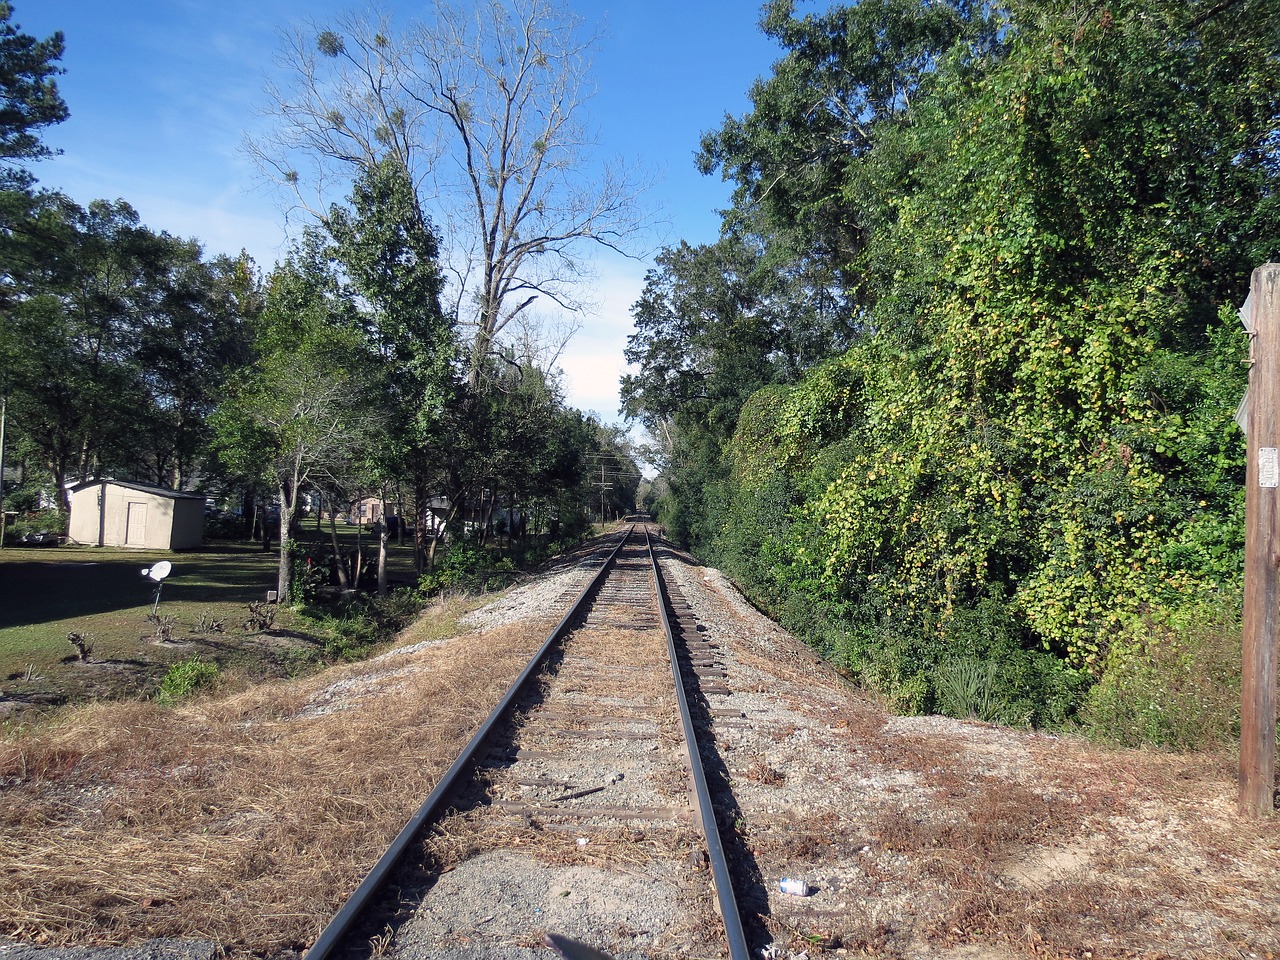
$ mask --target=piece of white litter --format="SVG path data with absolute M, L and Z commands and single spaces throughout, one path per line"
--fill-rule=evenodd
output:
M 579 837 L 576 842 L 578 846 L 582 847 L 587 845 L 590 841 L 589 838 L 583 837 Z

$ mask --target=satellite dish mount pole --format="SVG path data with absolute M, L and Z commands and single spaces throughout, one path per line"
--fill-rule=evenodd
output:
M 164 580 L 171 572 L 172 568 L 170 561 L 161 561 L 150 567 L 142 570 L 142 575 L 156 583 L 156 587 L 153 599 L 152 617 L 156 615 Z

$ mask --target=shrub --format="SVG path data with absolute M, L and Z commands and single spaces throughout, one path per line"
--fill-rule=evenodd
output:
M 277 611 L 276 604 L 264 600 L 260 601 L 250 601 L 247 606 L 247 616 L 242 622 L 242 628 L 247 631 L 265 631 L 270 629 L 274 623 Z
M 217 540 L 242 540 L 247 538 L 246 529 L 246 524 L 243 518 L 234 515 L 216 514 L 206 516 L 204 523 L 204 539 L 208 541 Z
M 80 661 L 85 663 L 89 662 L 92 652 L 92 647 L 88 638 L 78 632 L 73 632 L 67 633 L 67 639 L 77 651 L 77 655 Z
M 161 681 L 157 699 L 164 704 L 173 704 L 189 698 L 197 691 L 210 688 L 216 685 L 220 678 L 221 672 L 217 664 L 198 655 L 194 655 L 171 665 Z
M 295 602 L 310 603 L 315 601 L 333 577 L 333 558 L 320 543 L 303 544 L 290 539 L 288 547 L 293 559 L 291 593 Z
M 836 607 L 798 594 L 785 601 L 780 608 L 783 623 L 858 682 L 884 697 L 893 709 L 907 713 L 937 712 L 960 718 L 972 718 L 1009 725 L 1061 726 L 1074 716 L 1091 681 L 1087 673 L 1070 668 L 1049 652 L 1032 648 L 1015 610 L 996 587 L 985 597 L 969 605 L 956 607 L 946 619 L 933 622 L 908 617 L 884 598 L 873 593 L 846 607 Z
M 969 718 L 990 722 L 1005 722 L 1005 705 L 997 701 L 994 694 L 999 666 L 995 661 L 968 657 L 954 657 L 941 661 L 934 673 L 939 711 L 952 717 Z
M 162 643 L 172 642 L 173 636 L 173 629 L 177 621 L 177 616 L 169 614 L 153 614 L 147 614 L 146 620 L 154 627 L 153 639 Z
M 324 654 L 328 659 L 353 661 L 358 659 L 376 642 L 378 634 L 377 622 L 362 609 L 355 609 L 340 615 L 329 615 L 319 621 L 324 640 Z
M 422 601 L 415 591 L 409 588 L 402 588 L 391 591 L 385 598 L 373 597 L 368 601 L 368 605 L 383 632 L 389 634 L 397 633 L 415 620 L 422 609 Z
M 407 588 L 394 591 L 384 598 L 371 597 L 353 599 L 336 612 L 322 617 L 318 622 L 324 641 L 324 655 L 332 660 L 358 660 L 374 645 L 388 640 L 414 620 L 420 611 L 422 604 L 421 597 L 416 591 Z
M 1085 732 L 1094 739 L 1127 746 L 1154 745 L 1180 750 L 1193 750 L 1225 746 L 1239 739 L 1240 709 L 1241 630 L 1237 611 L 1221 606 L 1201 605 L 1160 620 L 1148 620 L 1144 637 L 1112 655 L 1099 682 L 1092 688 L 1079 716 Z
M 511 560 L 506 558 L 495 560 L 487 550 L 473 544 L 461 543 L 448 547 L 433 571 L 422 576 L 419 582 L 419 590 L 424 595 L 431 595 L 447 591 L 464 591 L 479 592 L 502 588 L 514 580 L 515 566 Z
M 46 532 L 60 536 L 65 535 L 67 527 L 67 517 L 56 510 L 37 510 L 22 514 L 5 527 L 5 543 L 17 543 L 24 535 Z

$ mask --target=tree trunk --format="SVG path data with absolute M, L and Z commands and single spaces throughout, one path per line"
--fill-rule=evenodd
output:
M 364 558 L 363 555 L 363 523 L 356 522 L 356 549 L 352 564 L 352 587 L 359 591 Z
M 290 524 L 293 508 L 287 487 L 281 486 L 279 494 L 280 516 L 279 558 L 277 590 L 279 604 L 284 605 L 290 601 L 291 588 L 293 573 L 293 559 L 290 540 L 287 534 Z M 264 542 L 270 539 L 269 529 L 264 521 Z
M 69 494 L 67 488 L 65 472 L 59 467 L 55 467 L 52 471 L 56 488 L 57 501 L 59 505 L 58 509 L 62 514 L 64 518 L 69 518 L 70 512 L 70 503 Z
M 465 537 L 465 527 L 468 508 L 468 502 L 469 492 L 463 482 L 459 470 L 455 467 L 451 467 L 449 472 L 450 500 L 449 514 L 445 524 L 445 533 L 457 536 L 459 540 Z
M 428 522 L 435 520 L 430 505 L 430 493 L 421 474 L 414 477 L 414 503 L 415 525 L 414 536 L 415 572 L 419 578 L 432 566 L 425 562 L 427 558 L 426 538 L 428 534 Z M 434 522 L 430 529 L 434 538 Z
M 434 571 L 437 546 L 453 522 L 459 507 L 451 502 L 450 511 L 444 522 L 433 526 L 432 538 L 430 544 L 428 560 L 428 569 Z
M 387 575 L 386 566 L 388 541 L 387 518 L 387 503 L 384 491 L 380 500 L 381 512 L 379 519 L 379 537 L 377 567 L 377 593 L 380 598 L 385 598 L 387 594 Z
M 342 554 L 339 543 L 337 531 L 336 517 L 331 509 L 329 519 L 333 557 L 340 590 L 344 592 L 350 589 L 350 584 L 345 559 Z
M 268 553 L 271 549 L 271 543 L 272 539 L 270 519 L 264 503 L 263 508 L 258 511 L 259 522 L 262 533 L 262 537 L 263 551 Z
M 481 532 L 480 542 L 485 546 L 489 543 L 493 528 L 493 516 L 498 496 L 498 491 L 495 487 L 491 494 L 487 505 L 482 505 Z

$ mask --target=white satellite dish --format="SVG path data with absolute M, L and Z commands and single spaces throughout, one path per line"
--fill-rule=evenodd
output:
M 156 614 L 164 579 L 172 572 L 172 565 L 170 561 L 162 560 L 150 567 L 142 570 L 143 576 L 156 583 L 152 614 Z
M 163 560 L 153 566 L 142 570 L 142 575 L 158 583 L 165 579 L 171 573 L 172 567 L 171 561 Z

